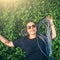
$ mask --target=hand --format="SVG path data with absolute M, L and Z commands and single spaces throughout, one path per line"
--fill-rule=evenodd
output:
M 49 24 L 53 24 L 53 17 L 49 15 L 47 17 L 46 15 L 46 19 L 51 23 Z

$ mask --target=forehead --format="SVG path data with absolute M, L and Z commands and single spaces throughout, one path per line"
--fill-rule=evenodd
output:
M 34 24 L 35 26 L 35 23 L 34 22 L 31 22 L 27 23 L 27 26 L 30 26 Z

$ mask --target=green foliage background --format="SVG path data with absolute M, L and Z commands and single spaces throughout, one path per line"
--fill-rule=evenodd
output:
M 34 20 L 36 23 L 45 16 L 49 14 L 53 16 L 54 22 L 56 29 L 57 33 L 57 37 L 53 40 L 52 47 L 53 51 L 53 55 L 56 60 L 59 60 L 60 58 L 60 1 L 58 0 L 22 0 L 20 3 L 20 0 L 15 0 L 17 1 L 13 4 L 14 3 L 9 4 L 5 3 L 7 4 L 2 4 L 1 2 L 0 7 L 0 34 L 1 34 L 9 40 L 13 40 L 12 41 L 17 39 L 21 37 L 21 33 L 20 33 L 22 28 L 25 26 L 25 22 L 28 20 Z M 19 47 L 15 48 L 10 48 L 6 46 L 2 43 L 0 41 L 0 59 L 3 60 L 24 60 L 25 58 L 25 52 L 20 48 Z

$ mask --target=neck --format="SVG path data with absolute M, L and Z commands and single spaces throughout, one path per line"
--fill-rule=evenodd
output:
M 36 34 L 31 34 L 33 35 L 29 35 L 30 40 L 31 39 L 36 38 Z

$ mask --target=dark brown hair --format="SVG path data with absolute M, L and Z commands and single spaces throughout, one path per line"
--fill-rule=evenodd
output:
M 29 22 L 33 22 L 34 24 L 36 23 L 32 20 L 27 20 L 26 23 L 25 27 L 27 27 L 27 25 Z

